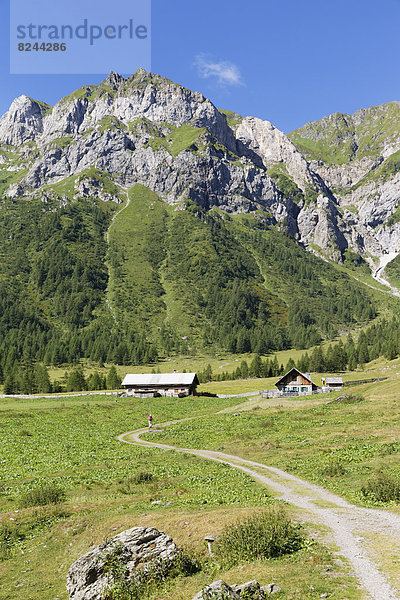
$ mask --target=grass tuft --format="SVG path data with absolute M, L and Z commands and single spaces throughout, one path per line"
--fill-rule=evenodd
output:
M 66 499 L 66 492 L 55 484 L 50 484 L 29 491 L 21 496 L 19 507 L 23 508 L 48 505 L 49 504 L 58 504 Z
M 216 544 L 216 556 L 222 563 L 228 566 L 233 566 L 242 562 L 247 562 L 260 559 L 274 558 L 295 552 L 303 546 L 305 540 L 301 525 L 291 522 L 282 507 L 270 507 L 262 512 L 227 527 L 223 532 L 221 537 Z
M 103 592 L 102 600 L 141 600 L 152 597 L 156 598 L 160 589 L 168 580 L 192 575 L 201 570 L 201 563 L 195 556 L 183 550 L 179 551 L 176 557 L 172 560 L 164 560 L 160 559 L 153 561 L 140 570 L 130 572 L 121 560 L 122 546 L 117 546 L 103 556 L 103 568 L 110 581 L 108 588 Z
M 20 541 L 23 537 L 15 523 L 3 523 L 0 527 L 0 561 L 8 559 L 12 555 L 12 551 L 15 544 Z
M 361 491 L 364 497 L 380 502 L 400 502 L 400 478 L 384 472 L 378 472 L 362 486 Z
M 346 470 L 341 461 L 337 460 L 333 460 L 320 470 L 322 476 L 333 477 L 340 476 L 344 475 L 346 472 Z

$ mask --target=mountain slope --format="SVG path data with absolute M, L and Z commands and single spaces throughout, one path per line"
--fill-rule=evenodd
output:
M 324 181 L 334 195 L 338 214 L 333 218 L 342 233 L 342 240 L 339 247 L 342 252 L 346 246 L 371 260 L 386 253 L 400 252 L 400 218 L 398 210 L 400 194 L 400 101 L 360 110 L 352 115 L 336 113 L 313 123 L 309 123 L 288 135 L 292 141 L 309 162 L 310 166 Z M 307 218 L 312 218 L 310 210 Z
M 99 86 L 84 86 L 51 107 L 22 95 L 0 120 L 0 252 L 1 312 L 0 322 L 2 366 L 9 368 L 16 359 L 27 361 L 37 359 L 58 364 L 88 357 L 95 361 L 140 362 L 154 360 L 158 354 L 217 347 L 236 352 L 305 347 L 375 317 L 378 305 L 367 289 L 329 263 L 311 255 L 305 248 L 340 261 L 347 259 L 349 248 L 362 253 L 366 251 L 354 242 L 363 230 L 358 221 L 353 229 L 342 213 L 341 199 L 323 170 L 345 167 L 306 160 L 295 144 L 269 122 L 217 110 L 207 98 L 157 75 L 140 70 L 127 80 L 113 72 Z M 390 156 L 374 172 L 392 186 L 397 162 Z M 307 140 L 308 130 L 300 134 Z

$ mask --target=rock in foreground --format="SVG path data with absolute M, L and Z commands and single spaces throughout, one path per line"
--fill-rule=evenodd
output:
M 137 568 L 142 569 L 155 561 L 172 562 L 179 552 L 172 538 L 152 527 L 135 527 L 119 534 L 109 540 L 104 544 L 96 547 L 73 563 L 68 571 L 67 580 L 67 586 L 70 600 L 99 600 L 104 590 L 111 582 L 104 568 L 104 556 L 118 549 L 118 560 L 126 569 L 129 578 L 133 578 Z
M 280 587 L 273 583 L 262 587 L 260 585 L 256 580 L 253 580 L 241 585 L 235 585 L 229 586 L 223 580 L 218 580 L 203 588 L 192 600 L 239 600 L 242 598 L 246 600 L 265 600 L 270 595 L 280 591 Z

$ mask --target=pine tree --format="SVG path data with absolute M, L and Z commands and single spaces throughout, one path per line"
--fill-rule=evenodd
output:
M 275 376 L 274 377 L 278 376 L 283 373 L 284 370 L 283 365 L 279 366 L 279 363 L 276 355 L 275 354 L 271 367 L 272 367 L 272 371 L 271 376 Z
M 113 365 L 110 369 L 108 374 L 107 377 L 107 389 L 116 389 L 120 388 L 121 383 L 121 379 L 118 374 L 115 366 Z
M 290 357 L 286 366 L 285 371 L 285 372 L 289 372 L 291 369 L 296 368 L 296 365 L 292 357 Z
M 68 377 L 66 387 L 67 391 L 84 391 L 86 388 L 86 383 L 82 367 L 80 365 L 70 373 Z
M 354 371 L 357 367 L 357 361 L 355 349 L 353 349 L 348 358 L 348 370 L 350 371 Z
M 310 359 L 308 353 L 304 353 L 299 360 L 297 365 L 300 372 L 305 373 L 309 372 L 310 366 Z
M 101 390 L 103 387 L 103 380 L 99 373 L 96 371 L 93 375 L 93 389 L 96 390 Z
M 357 346 L 358 358 L 358 362 L 359 364 L 363 364 L 369 362 L 369 357 L 368 344 L 365 338 L 363 338 L 360 343 L 360 339 Z M 361 339 L 361 334 L 360 337 Z
M 258 378 L 262 376 L 262 366 L 263 368 L 261 357 L 257 354 L 253 359 L 250 366 L 249 373 L 251 377 L 256 377 Z
M 30 365 L 20 370 L 18 378 L 20 382 L 18 387 L 22 390 L 22 393 L 27 394 L 31 394 L 35 392 L 36 388 L 33 368 Z
M 313 372 L 323 372 L 325 369 L 325 360 L 323 351 L 321 347 L 322 346 L 317 346 L 313 351 L 311 354 L 310 359 L 310 370 Z
M 331 372 L 336 371 L 335 359 L 332 344 L 330 344 L 327 349 L 325 353 L 324 368 L 325 371 Z
M 10 374 L 6 376 L 4 384 L 4 394 L 7 395 L 16 393 L 16 389 L 15 380 L 13 374 Z
M 240 368 L 241 378 L 246 379 L 249 377 L 249 368 L 246 360 L 243 360 L 241 363 Z
M 385 353 L 385 357 L 389 360 L 394 360 L 398 355 L 396 342 L 392 339 L 390 339 L 387 344 L 386 350 Z
M 262 367 L 261 376 L 267 378 L 272 376 L 272 363 L 267 359 L 262 363 Z
M 36 364 L 34 370 L 34 375 L 35 387 L 37 392 L 48 393 L 52 392 L 52 386 L 49 377 L 48 371 L 46 366 L 40 364 Z
M 204 376 L 205 382 L 211 382 L 213 377 L 212 374 L 212 369 L 210 364 L 208 364 L 204 372 Z

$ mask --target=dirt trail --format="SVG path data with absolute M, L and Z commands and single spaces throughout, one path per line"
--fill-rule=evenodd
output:
M 395 296 L 400 297 L 400 291 L 392 285 L 384 276 L 384 272 L 385 268 L 398 254 L 398 252 L 391 252 L 381 257 L 377 268 L 373 271 L 372 276 L 377 281 L 382 284 L 388 287 L 391 294 Z
M 109 246 L 109 236 L 110 230 L 116 218 L 122 211 L 128 207 L 130 202 L 128 190 L 130 189 L 125 186 L 120 186 L 121 188 L 126 190 L 126 197 L 125 202 L 121 208 L 115 212 L 112 218 L 109 226 L 106 233 L 106 238 L 107 246 Z M 109 292 L 108 283 L 106 293 L 106 303 L 114 320 L 115 320 L 115 314 L 113 308 L 109 299 Z M 109 273 L 109 282 L 110 280 L 110 270 L 108 265 L 106 265 Z
M 200 457 L 229 465 L 249 475 L 275 492 L 277 497 L 304 511 L 304 516 L 307 520 L 327 526 L 331 530 L 333 539 L 340 553 L 348 560 L 366 593 L 365 598 L 376 600 L 400 600 L 400 589 L 396 591 L 389 583 L 379 567 L 380 557 L 374 555 L 365 548 L 377 535 L 387 537 L 387 544 L 384 551 L 392 548 L 393 539 L 400 539 L 400 516 L 393 513 L 379 510 L 356 507 L 345 500 L 321 487 L 303 480 L 280 469 L 232 455 L 216 451 L 182 448 L 143 440 L 139 437 L 149 429 L 141 429 L 119 435 L 118 441 L 139 445 L 192 454 Z M 162 424 L 166 426 L 178 421 Z

